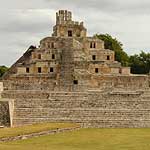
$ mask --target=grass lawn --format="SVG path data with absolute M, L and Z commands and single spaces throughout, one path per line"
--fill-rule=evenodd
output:
M 64 123 L 45 123 L 41 124 L 37 124 L 20 127 L 12 128 L 1 128 L 0 131 L 0 138 L 7 137 L 13 137 L 15 136 L 27 134 L 34 133 L 38 132 L 51 130 L 59 128 L 59 129 L 72 127 L 76 127 L 77 125 L 78 124 Z
M 82 129 L 80 130 L 71 132 L 61 133 L 53 135 L 45 136 L 37 138 L 34 138 L 26 140 L 3 143 L 0 143 L 0 150 L 61 150 L 112 150 L 150 150 L 150 129 Z

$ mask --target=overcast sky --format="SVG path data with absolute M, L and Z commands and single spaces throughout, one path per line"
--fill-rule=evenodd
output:
M 51 35 L 53 25 L 55 24 L 55 12 L 61 9 L 66 9 L 72 11 L 74 20 L 84 21 L 86 26 L 88 30 L 88 34 L 92 35 L 96 33 L 106 33 L 110 34 L 117 39 L 123 43 L 124 49 L 129 55 L 133 54 L 138 53 L 142 50 L 146 52 L 150 52 L 150 0 L 4 0 L 0 0 L 1 4 L 0 9 L 0 65 L 5 65 L 9 66 L 13 63 L 27 50 L 30 45 L 39 45 L 39 41 L 43 38 Z

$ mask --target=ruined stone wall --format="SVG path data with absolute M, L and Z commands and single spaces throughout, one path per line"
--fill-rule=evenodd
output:
M 85 127 L 150 127 L 150 91 L 132 92 L 120 92 L 112 91 L 110 92 L 93 90 L 92 91 L 82 92 L 56 92 L 34 91 L 11 91 L 7 92 L 7 91 L 3 92 L 2 97 L 12 98 L 15 99 L 14 104 L 15 107 L 13 115 L 14 115 L 13 121 L 13 125 L 16 126 L 20 125 L 36 123 L 41 122 L 76 122 L 80 123 Z
M 11 99 L 4 98 L 6 99 L 2 98 L 2 97 L 1 95 L 4 89 L 3 86 L 3 82 L 0 82 L 0 126 L 12 126 L 13 113 L 14 107 L 14 101 L 10 98 Z
M 10 117 L 9 106 L 9 102 L 7 101 L 1 100 L 0 98 L 0 126 L 10 126 Z

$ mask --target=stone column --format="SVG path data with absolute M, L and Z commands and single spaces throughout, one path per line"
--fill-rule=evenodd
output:
M 1 94 L 3 90 L 3 82 L 0 82 L 0 97 L 1 99 Z

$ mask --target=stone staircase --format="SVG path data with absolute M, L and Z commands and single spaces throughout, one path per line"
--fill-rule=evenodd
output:
M 62 52 L 62 59 L 61 64 L 60 79 L 60 86 L 63 87 L 67 88 L 66 89 L 70 89 L 72 87 L 73 81 L 74 66 L 73 59 L 73 49 L 69 47 L 71 47 L 71 46 L 72 45 L 68 46 L 68 48 L 63 49 Z M 65 90 L 64 88 L 63 89 Z
M 125 93 L 103 93 L 102 91 L 72 92 L 63 92 L 29 91 L 6 91 L 1 95 L 4 97 L 16 99 L 14 103 L 15 107 L 13 117 L 13 126 L 19 125 L 36 123 L 41 122 L 70 122 L 81 123 L 85 127 L 150 127 L 150 97 L 149 92 L 140 95 L 136 92 Z

